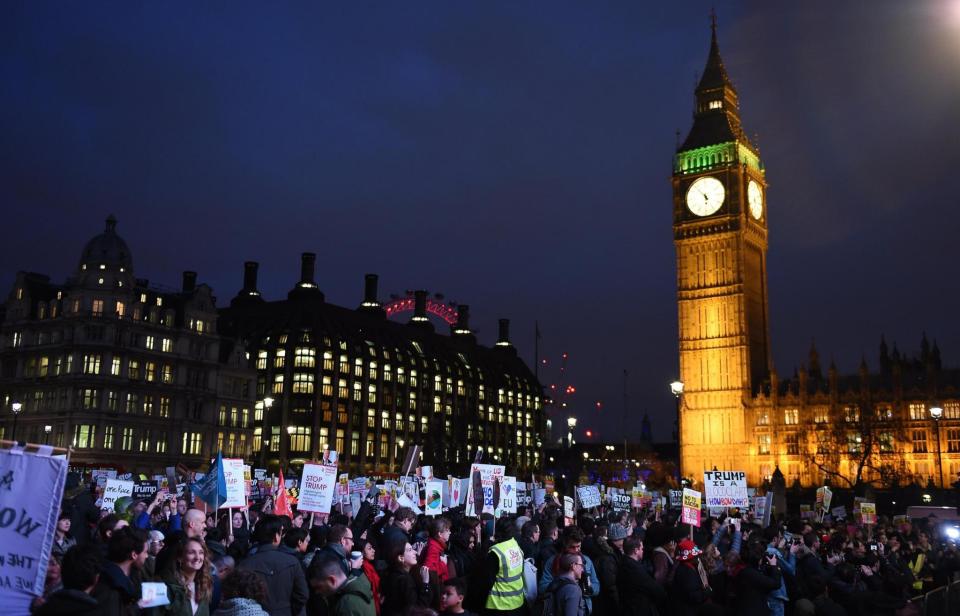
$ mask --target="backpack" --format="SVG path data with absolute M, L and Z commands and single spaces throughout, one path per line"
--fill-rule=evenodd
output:
M 540 616 L 557 616 L 559 610 L 556 601 L 556 596 L 561 587 L 570 584 L 576 584 L 573 581 L 563 577 L 558 577 L 553 580 L 546 590 L 542 599 L 542 607 L 539 613 Z

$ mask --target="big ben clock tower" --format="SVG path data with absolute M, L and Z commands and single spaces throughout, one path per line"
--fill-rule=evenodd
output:
M 752 485 L 757 485 L 756 469 L 748 461 L 750 455 L 745 411 L 756 387 L 767 377 L 769 368 L 768 313 L 766 262 L 767 242 L 767 213 L 765 172 L 757 150 L 741 128 L 738 94 L 729 79 L 719 53 L 714 18 L 709 58 L 696 90 L 693 126 L 675 155 L 673 177 L 673 225 L 677 264 L 680 377 L 684 384 L 680 418 L 681 463 L 683 475 L 700 480 L 704 469 L 746 470 Z

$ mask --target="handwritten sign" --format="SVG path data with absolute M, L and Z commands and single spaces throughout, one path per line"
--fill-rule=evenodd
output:
M 875 524 L 877 520 L 876 511 L 876 504 L 871 502 L 864 502 L 866 501 L 860 503 L 860 512 L 863 524 Z
M 589 485 L 585 486 L 577 486 L 577 494 L 581 508 L 588 509 L 594 507 L 599 507 L 601 503 L 601 498 L 599 490 L 596 485 Z
M 681 515 L 681 522 L 698 527 L 701 525 L 701 507 L 702 495 L 700 492 L 687 488 L 683 489 L 683 501 Z
M 43 593 L 49 555 L 53 542 L 67 470 L 66 459 L 1 450 L 0 455 L 0 543 L 2 550 L 0 561 L 0 603 L 7 614 L 27 614 L 32 597 Z
M 707 508 L 730 508 L 734 507 L 746 509 L 750 506 L 747 486 L 746 473 L 741 471 L 704 471 L 704 483 Z
M 500 483 L 500 495 L 496 518 L 505 513 L 515 514 L 517 511 L 517 488 L 515 476 L 504 476 Z
M 816 510 L 825 512 L 830 509 L 830 505 L 832 498 L 832 491 L 826 486 L 816 489 Z
M 298 500 L 298 510 L 319 513 L 330 513 L 332 506 L 334 490 L 338 479 L 336 466 L 308 463 L 304 465 Z
M 133 493 L 134 485 L 133 481 L 114 479 L 107 479 L 101 503 L 101 509 L 108 509 L 112 512 L 118 499 L 126 496 L 130 497 Z

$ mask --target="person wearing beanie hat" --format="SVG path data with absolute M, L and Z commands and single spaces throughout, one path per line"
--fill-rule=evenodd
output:
M 700 561 L 701 551 L 691 539 L 687 538 L 679 542 L 676 547 L 675 557 L 677 561 L 677 566 L 674 573 L 673 586 L 677 600 L 675 614 L 686 616 L 697 614 L 701 606 L 708 601 L 711 591 L 707 579 L 707 575 Z

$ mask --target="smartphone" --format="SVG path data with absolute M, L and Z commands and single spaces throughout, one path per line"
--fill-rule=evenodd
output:
M 871 544 L 870 546 L 870 550 L 874 552 L 878 551 L 878 546 L 875 544 Z

